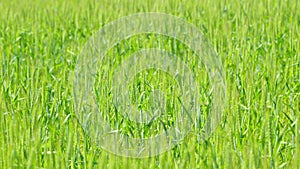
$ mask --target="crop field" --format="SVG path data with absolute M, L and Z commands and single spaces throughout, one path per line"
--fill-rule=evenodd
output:
M 174 0 L 90 0 L 84 1 L 76 0 L 64 1 L 60 0 L 42 1 L 0 0 L 0 169 L 17 168 L 132 168 L 192 168 L 300 168 L 300 12 L 300 0 L 204 0 L 196 1 Z M 105 57 L 98 59 L 103 48 L 98 46 L 112 39 L 118 41 L 105 49 Z M 138 20 L 142 29 L 149 30 L 157 27 L 162 33 L 143 31 L 138 32 Z M 169 36 L 181 22 L 176 36 Z M 131 36 L 126 36 L 122 31 L 134 32 Z M 159 140 L 152 144 L 151 137 Z M 194 42 L 191 46 L 182 42 Z M 168 142 L 162 135 L 166 136 L 172 143 Z M 184 25 L 191 25 L 191 31 Z M 172 26 L 173 20 L 179 20 Z M 131 106 L 128 111 L 127 102 Z

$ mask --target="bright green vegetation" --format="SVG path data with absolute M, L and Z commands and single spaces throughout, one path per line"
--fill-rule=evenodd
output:
M 272 1 L 259 1 L 212 1 L 206 0 L 202 2 L 182 1 L 142 1 L 136 2 L 125 0 L 100 2 L 94 1 L 74 1 L 70 2 L 56 1 L 47 2 L 37 0 L 30 2 L 4 0 L 0 2 L 0 168 L 171 168 L 299 168 L 300 150 L 300 55 L 300 2 L 296 0 Z M 77 59 L 84 45 L 92 34 L 96 32 L 104 25 L 120 17 L 139 12 L 150 12 L 163 12 L 182 17 L 202 30 L 215 49 L 224 64 L 226 71 L 227 94 L 226 107 L 222 115 L 222 119 L 215 133 L 206 140 L 199 141 L 197 134 L 201 128 L 201 123 L 194 126 L 190 135 L 170 151 L 152 158 L 136 159 L 116 156 L 101 149 L 86 136 L 76 120 L 72 81 Z M 141 48 L 158 45 L 179 54 L 187 59 L 191 51 L 179 43 L 167 43 L 173 39 L 162 40 L 164 37 L 155 37 L 137 36 L 122 42 L 111 50 L 113 57 L 116 51 L 117 56 L 128 55 Z M 166 81 L 154 77 L 155 69 L 135 77 L 130 87 L 135 94 L 132 99 L 137 102 L 142 90 L 150 90 L 143 82 L 152 78 L 153 87 L 161 82 L 164 90 L 172 94 L 175 90 L 166 76 Z M 205 69 L 197 70 L 201 99 L 202 112 L 205 116 L 210 106 L 209 83 Z M 126 119 L 122 124 L 125 134 L 138 137 L 138 126 Z M 144 125 L 142 131 L 148 136 L 164 129 L 155 124 L 153 128 Z M 170 117 L 162 117 L 168 128 L 176 117 L 170 112 Z M 169 102 L 176 106 L 177 102 L 170 95 Z M 116 118 L 113 113 L 107 114 L 110 120 Z M 105 93 L 99 93 L 98 99 L 103 98 Z M 198 60 L 189 60 L 192 66 Z M 159 39 L 159 43 L 152 42 L 155 38 Z

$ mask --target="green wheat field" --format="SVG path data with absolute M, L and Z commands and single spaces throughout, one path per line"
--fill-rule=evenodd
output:
M 182 0 L 142 0 L 138 1 L 122 0 L 89 0 L 85 1 L 73 0 L 69 1 L 55 0 L 49 1 L 35 0 L 31 1 L 1 0 L 0 5 L 0 169 L 17 168 L 124 168 L 128 169 L 143 168 L 192 168 L 287 168 L 300 169 L 300 4 L 300 0 L 223 0 L 186 1 Z M 226 100 L 222 100 L 225 107 L 221 113 L 222 117 L 215 131 L 210 137 L 202 140 L 199 135 L 204 127 L 200 119 L 194 119 L 195 123 L 189 134 L 169 151 L 154 157 L 144 158 L 128 158 L 115 155 L 104 150 L 85 133 L 76 116 L 73 83 L 77 60 L 83 47 L 92 35 L 105 25 L 121 17 L 143 12 L 160 12 L 177 16 L 198 27 L 208 39 L 224 67 L 226 86 Z M 101 108 L 105 109 L 105 115 L 112 125 L 119 124 L 123 134 L 132 137 L 149 137 L 165 131 L 176 119 L 175 112 L 179 104 L 174 98 L 178 93 L 178 88 L 171 77 L 155 70 L 150 70 L 134 77 L 129 88 L 132 92 L 131 100 L 137 104 L 139 108 L 149 108 L 149 103 L 140 100 L 141 93 L 148 95 L 154 86 L 161 86 L 167 94 L 168 111 L 157 121 L 145 126 L 122 117 L 112 108 L 109 93 L 110 78 L 105 78 L 107 73 L 104 69 L 98 69 L 98 80 L 94 87 Z M 116 60 L 107 71 L 111 71 L 120 61 L 139 49 L 150 47 L 160 47 L 178 54 L 192 69 L 194 64 L 200 61 L 192 57 L 193 51 L 173 38 L 149 34 L 135 36 L 121 41 L 108 52 L 108 58 Z M 212 104 L 210 91 L 211 85 L 204 65 L 194 71 L 198 83 L 202 120 L 206 118 Z

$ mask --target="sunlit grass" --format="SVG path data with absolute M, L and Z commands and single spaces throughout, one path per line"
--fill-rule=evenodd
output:
M 298 0 L 282 1 L 205 1 L 201 2 L 183 1 L 141 1 L 137 2 L 123 1 L 93 1 L 81 2 L 77 1 L 67 2 L 60 1 L 42 2 L 37 0 L 33 2 L 0 1 L 0 128 L 0 168 L 299 168 L 300 150 L 299 126 L 300 68 L 299 45 L 300 6 Z M 222 115 L 222 119 L 215 133 L 208 140 L 201 140 L 197 134 L 203 125 L 199 119 L 190 135 L 170 151 L 153 158 L 139 159 L 119 157 L 102 150 L 90 141 L 76 120 L 74 104 L 72 80 L 77 59 L 83 46 L 92 34 L 105 24 L 120 17 L 134 13 L 148 11 L 169 13 L 183 18 L 195 25 L 206 35 L 221 59 L 226 69 L 227 100 L 223 100 L 227 106 Z M 204 114 L 209 110 L 210 103 L 209 94 L 209 83 L 204 70 L 198 70 L 200 85 L 202 109 Z M 122 56 L 123 49 L 131 45 L 137 49 L 148 44 L 155 46 L 155 42 L 144 42 L 142 36 L 123 42 L 112 51 Z M 181 53 L 185 46 L 176 43 L 177 52 Z M 163 47 L 168 49 L 168 39 L 158 41 L 166 43 Z M 182 57 L 190 55 L 182 53 Z M 151 37 L 154 38 L 163 39 L 163 37 Z M 129 54 L 134 51 L 126 50 Z

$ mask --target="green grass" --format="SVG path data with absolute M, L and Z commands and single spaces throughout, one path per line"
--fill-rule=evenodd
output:
M 211 1 L 207 0 L 199 2 L 185 1 L 120 1 L 72 1 L 68 2 L 58 1 L 45 2 L 36 0 L 31 2 L 11 1 L 5 0 L 0 2 L 0 147 L 0 168 L 168 168 L 299 168 L 300 150 L 299 146 L 300 142 L 300 55 L 300 2 L 296 0 L 274 1 L 276 0 L 232 1 Z M 205 141 L 198 141 L 197 133 L 201 128 L 200 124 L 195 125 L 190 135 L 171 150 L 154 158 L 136 159 L 116 156 L 101 149 L 86 136 L 76 120 L 72 81 L 77 59 L 84 45 L 92 35 L 104 25 L 116 19 L 137 12 L 163 12 L 178 16 L 197 26 L 206 36 L 213 46 L 225 66 L 227 90 L 226 107 L 222 115 L 222 119 L 215 133 Z M 123 42 L 111 50 L 121 56 L 120 50 L 132 45 L 137 50 L 145 45 L 158 45 L 150 39 L 163 39 L 163 37 L 151 37 L 147 43 L 142 35 Z M 198 70 L 197 79 L 200 83 L 203 114 L 207 113 L 210 103 L 208 89 L 210 85 L 203 70 Z M 136 125 L 126 120 L 123 124 L 125 134 L 131 131 L 133 136 L 138 136 Z M 133 91 L 139 87 L 135 84 L 147 78 L 137 78 L 132 85 Z M 173 41 L 167 39 L 158 41 L 168 49 L 168 41 Z M 180 54 L 185 47 L 176 43 Z M 142 129 L 146 134 L 153 129 Z M 162 118 L 167 121 L 176 117 Z M 135 51 L 127 50 L 128 54 Z M 171 91 L 167 86 L 165 90 Z

